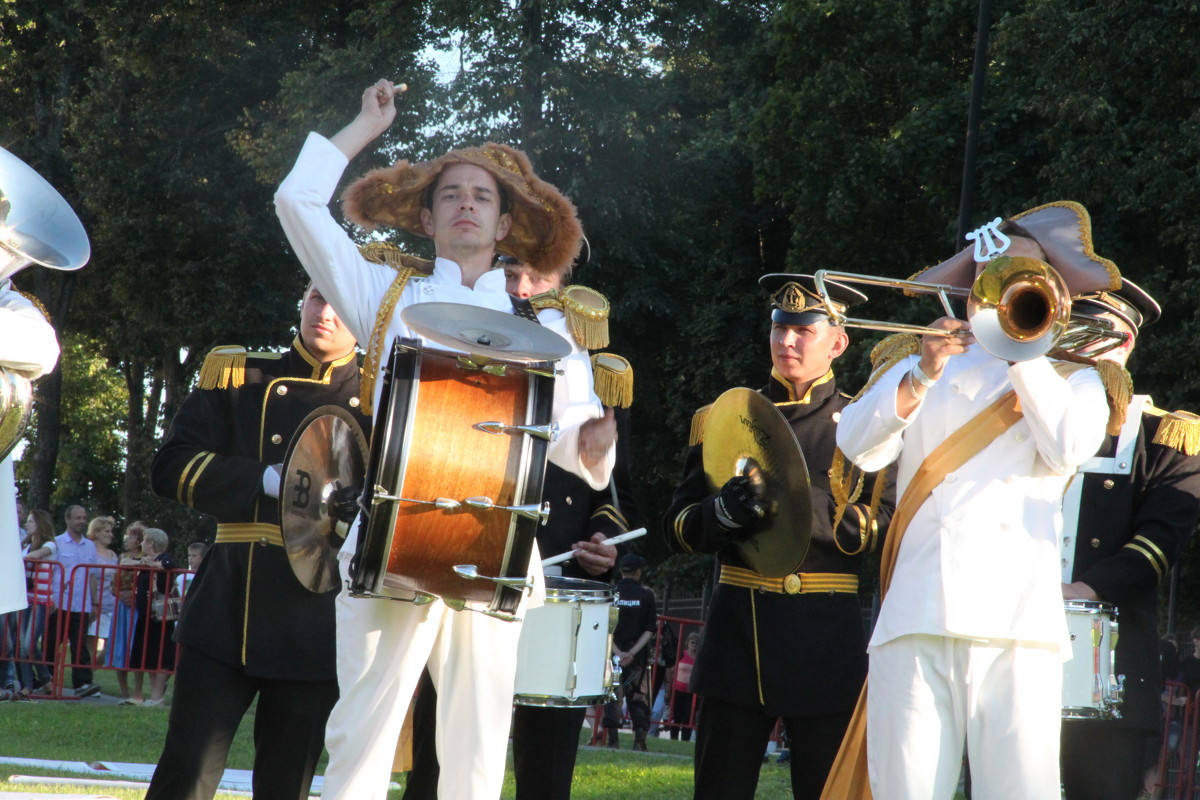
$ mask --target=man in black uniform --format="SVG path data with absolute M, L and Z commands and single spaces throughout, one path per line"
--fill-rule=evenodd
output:
M 151 800 L 209 800 L 217 790 L 233 735 L 256 694 L 254 789 L 255 800 L 307 798 L 316 763 L 323 749 L 325 722 L 338 694 L 335 670 L 334 592 L 312 593 L 293 574 L 281 535 L 278 516 L 279 468 L 293 435 L 306 416 L 321 405 L 336 405 L 352 413 L 366 434 L 371 420 L 358 413 L 359 372 L 354 339 L 318 291 L 310 286 L 303 299 L 299 334 L 285 353 L 247 353 L 241 348 L 219 348 L 207 357 L 198 386 L 181 406 L 154 461 L 150 480 L 156 493 L 218 518 L 216 541 L 190 585 L 174 638 L 182 645 L 166 742 L 147 796 Z
M 1061 754 L 1063 783 L 1067 800 L 1128 800 L 1140 794 L 1145 768 L 1156 761 L 1162 718 L 1158 633 L 1158 588 L 1196 525 L 1200 509 L 1200 419 L 1181 412 L 1169 414 L 1153 407 L 1145 395 L 1132 395 L 1119 434 L 1109 436 L 1095 457 L 1084 465 L 1064 500 L 1063 555 L 1063 598 L 1104 602 L 1116 605 L 1119 625 L 1115 674 L 1125 675 L 1125 693 L 1119 719 L 1063 720 Z M 1161 315 L 1157 302 L 1130 280 L 1124 279 L 1120 290 L 1076 299 L 1072 310 L 1110 320 L 1120 330 L 1134 334 Z M 1123 366 L 1136 340 L 1101 357 Z
M 647 667 L 650 653 L 650 644 L 657 625 L 656 599 L 653 591 L 641 584 L 642 572 L 647 560 L 636 554 L 630 553 L 622 557 L 620 565 L 621 579 L 616 586 L 614 603 L 618 610 L 618 620 L 613 635 L 613 657 L 618 659 L 622 669 L 620 693 L 617 700 L 606 704 L 603 722 L 607 732 L 607 747 L 619 747 L 618 730 L 621 720 L 620 703 L 624 700 L 634 731 L 634 750 L 647 751 L 646 738 L 650 723 L 650 703 Z
M 851 399 L 838 392 L 831 364 L 849 345 L 845 329 L 832 323 L 809 275 L 769 274 L 758 281 L 771 295 L 771 382 L 761 391 L 785 415 L 800 444 L 809 470 L 813 510 L 811 545 L 796 574 L 770 579 L 750 570 L 735 545 L 756 531 L 765 513 L 765 503 L 750 490 L 745 477 L 734 477 L 713 493 L 708 486 L 703 467 L 705 408 L 697 412 L 683 476 L 663 522 L 668 548 L 681 553 L 717 553 L 721 569 L 691 680 L 691 690 L 702 698 L 698 713 L 694 797 L 733 800 L 753 798 L 766 745 L 777 718 L 783 717 L 789 739 L 793 796 L 799 800 L 819 797 L 867 672 L 866 640 L 858 597 L 858 575 L 864 555 L 876 547 L 891 513 L 892 498 L 875 492 L 873 476 L 867 475 L 860 498 L 882 498 L 879 504 L 849 502 L 834 530 L 836 512 L 830 477 L 835 460 L 835 429 L 841 410 Z M 866 298 L 849 287 L 826 283 L 835 303 L 842 309 Z M 858 476 L 840 476 L 850 487 Z

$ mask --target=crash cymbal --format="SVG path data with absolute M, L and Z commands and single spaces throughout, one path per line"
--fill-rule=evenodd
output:
M 757 494 L 768 501 L 768 516 L 754 535 L 736 545 L 749 567 L 767 577 L 782 577 L 795 571 L 806 556 L 811 536 L 812 508 L 808 472 L 803 454 L 791 426 L 770 400 L 759 393 L 746 388 L 734 388 L 723 393 L 712 405 L 707 416 L 703 446 L 703 467 L 711 490 L 715 491 L 736 475 L 748 475 Z
M 283 464 L 279 502 L 281 532 L 293 572 L 304 587 L 317 594 L 338 588 L 340 582 L 336 557 L 357 511 L 358 498 L 363 488 L 368 445 L 358 422 L 344 409 L 332 405 L 318 408 L 308 415 L 291 441 Z
M 408 327 L 429 341 L 472 354 L 515 361 L 553 361 L 564 357 L 571 352 L 571 346 L 563 337 L 537 323 L 512 314 L 465 304 L 429 302 L 407 306 L 401 313 L 402 319 Z

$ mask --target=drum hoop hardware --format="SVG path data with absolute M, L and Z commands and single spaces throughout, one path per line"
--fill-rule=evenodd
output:
M 504 577 L 481 575 L 474 564 L 463 564 L 452 567 L 455 574 L 466 580 L 484 580 L 532 594 L 534 586 L 533 582 L 528 576 L 508 578 Z
M 510 369 L 522 371 L 537 376 L 552 378 L 563 374 L 563 370 L 550 367 L 550 368 L 506 362 L 496 361 L 485 356 L 474 354 L 456 356 L 456 362 L 459 368 L 466 370 L 475 370 L 499 377 L 505 377 Z
M 558 441 L 560 429 L 557 422 L 553 422 L 547 425 L 522 425 L 510 426 L 498 421 L 477 422 L 471 427 L 483 432 L 496 435 L 501 435 L 507 433 L 523 433 L 547 441 Z
M 549 516 L 550 510 L 549 503 L 534 504 L 514 506 L 497 505 L 489 497 L 469 497 L 462 502 L 472 508 L 487 510 L 506 511 L 518 517 L 535 520 L 541 522 Z

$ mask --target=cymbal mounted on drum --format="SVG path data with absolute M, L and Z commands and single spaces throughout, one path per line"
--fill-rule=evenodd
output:
M 337 406 L 329 405 L 313 410 L 301 424 L 289 445 L 283 464 L 279 502 L 280 528 L 293 572 L 304 587 L 317 594 L 338 588 L 340 581 L 336 557 L 360 508 L 367 455 L 367 440 L 352 414 Z
M 27 266 L 34 264 L 62 271 L 73 271 L 84 266 L 90 258 L 90 243 L 82 224 L 65 199 L 33 169 L 7 150 L 0 148 L 0 282 L 7 280 Z M 7 457 L 22 436 L 27 425 L 32 402 L 32 385 L 30 380 L 16 371 L 0 366 L 0 459 Z
M 764 522 L 753 536 L 736 544 L 740 554 L 750 568 L 766 577 L 781 577 L 795 572 L 806 555 L 811 538 L 812 504 L 805 458 L 791 426 L 771 401 L 758 392 L 745 388 L 735 388 L 722 393 L 708 411 L 703 452 L 703 466 L 710 490 L 714 492 L 735 476 L 747 476 L 756 495 L 768 501 L 770 509 Z

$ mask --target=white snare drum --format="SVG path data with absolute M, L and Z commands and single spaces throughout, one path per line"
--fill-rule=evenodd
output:
M 1123 696 L 1123 676 L 1115 676 L 1115 647 L 1118 631 L 1115 606 L 1107 603 L 1081 600 L 1065 600 L 1064 607 L 1072 649 L 1072 659 L 1064 664 L 1061 717 L 1069 719 L 1111 719 L 1120 717 L 1119 707 Z
M 612 587 L 604 583 L 547 575 L 545 605 L 526 611 L 519 641 L 514 699 L 517 704 L 532 706 L 585 707 L 607 702 L 610 698 L 613 681 L 611 640 L 616 621 Z

